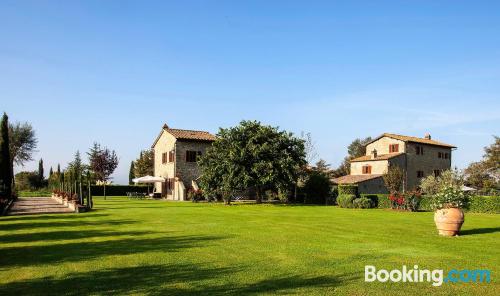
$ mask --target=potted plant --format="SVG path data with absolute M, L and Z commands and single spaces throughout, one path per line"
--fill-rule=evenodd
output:
M 453 236 L 458 235 L 461 227 L 464 221 L 464 214 L 463 209 L 468 205 L 468 197 L 463 191 L 455 187 L 449 186 L 439 191 L 433 198 L 433 208 L 435 209 L 434 220 L 437 228 L 440 235 L 447 236 Z

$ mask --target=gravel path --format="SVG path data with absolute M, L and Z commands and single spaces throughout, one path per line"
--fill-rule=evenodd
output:
M 74 212 L 66 206 L 60 204 L 51 198 L 43 197 L 36 197 L 32 198 L 19 198 L 12 206 L 6 215 L 24 215 L 37 214 L 60 213 L 70 213 Z

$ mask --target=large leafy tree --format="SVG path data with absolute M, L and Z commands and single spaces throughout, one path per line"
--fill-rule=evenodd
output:
M 280 131 L 277 127 L 267 126 L 255 121 L 242 121 L 238 126 L 225 129 L 221 128 L 214 143 L 200 159 L 199 163 L 202 173 L 200 184 L 203 190 L 208 194 L 217 194 L 222 195 L 226 203 L 230 202 L 231 196 L 237 192 L 246 190 L 254 187 L 256 194 L 256 201 L 260 204 L 265 190 L 286 191 L 295 184 L 302 167 L 306 164 L 304 146 L 304 141 L 285 131 Z
M 363 139 L 357 138 L 351 142 L 351 144 L 347 148 L 348 155 L 344 159 L 338 168 L 332 173 L 336 177 L 342 176 L 350 174 L 350 160 L 365 155 L 366 151 L 366 147 L 365 147 L 368 143 L 372 141 L 372 137 L 367 137 Z
M 118 158 L 115 151 L 111 151 L 106 147 L 102 148 L 100 144 L 94 143 L 90 150 L 87 154 L 89 158 L 89 167 L 98 181 L 102 181 L 104 185 L 104 198 L 106 198 L 106 194 L 105 187 L 106 183 L 110 178 L 111 175 L 115 170 L 118 165 Z
M 9 125 L 9 146 L 11 161 L 11 170 L 13 175 L 13 170 L 14 164 L 22 166 L 28 161 L 33 160 L 33 153 L 36 152 L 37 144 L 38 143 L 35 132 L 33 128 L 29 123 L 25 122 L 23 123 L 18 122 Z
M 8 117 L 6 113 L 4 113 L 0 125 L 0 193 L 1 197 L 11 198 L 12 194 L 12 183 L 13 181 L 11 156 L 9 146 L 9 130 Z
M 401 191 L 403 185 L 404 175 L 404 170 L 400 167 L 396 165 L 397 166 L 390 166 L 387 172 L 383 175 L 383 179 L 386 186 L 390 193 L 397 193 Z
M 484 148 L 485 153 L 481 161 L 472 163 L 465 169 L 466 181 L 467 184 L 476 188 L 484 190 L 499 189 L 500 185 L 500 137 L 494 135 L 494 143 Z
M 148 150 L 141 151 L 139 158 L 134 162 L 134 175 L 138 177 L 149 175 L 154 175 L 154 150 L 150 149 Z

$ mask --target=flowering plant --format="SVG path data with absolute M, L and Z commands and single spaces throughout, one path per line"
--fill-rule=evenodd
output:
M 391 202 L 391 209 L 404 209 L 404 207 L 405 199 L 403 195 L 397 192 L 396 192 L 389 194 L 389 198 Z
M 458 208 L 460 209 L 467 208 L 469 200 L 467 195 L 461 190 L 454 187 L 449 186 L 441 190 L 436 194 L 434 196 L 432 201 L 432 205 L 434 209 Z

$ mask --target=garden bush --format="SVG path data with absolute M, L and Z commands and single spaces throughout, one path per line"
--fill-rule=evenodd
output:
M 390 195 L 386 194 L 361 194 L 361 197 L 365 197 L 370 199 L 371 201 L 372 199 L 372 204 L 377 208 L 383 208 L 383 209 L 392 207 L 390 201 L 388 197 Z
M 470 212 L 485 213 L 492 213 L 499 214 L 500 212 L 500 196 L 472 196 L 469 201 L 469 207 L 468 211 Z
M 354 208 L 358 208 L 363 209 L 373 208 L 375 206 L 373 201 L 372 200 L 372 199 L 365 197 L 361 197 L 353 200 L 353 204 Z
M 357 196 L 358 194 L 358 187 L 357 185 L 347 184 L 339 184 L 338 187 L 338 195 L 352 195 Z
M 354 206 L 353 202 L 356 198 L 356 196 L 352 194 L 346 194 L 342 195 L 339 195 L 337 198 L 337 202 L 340 207 L 345 208 L 353 208 Z

